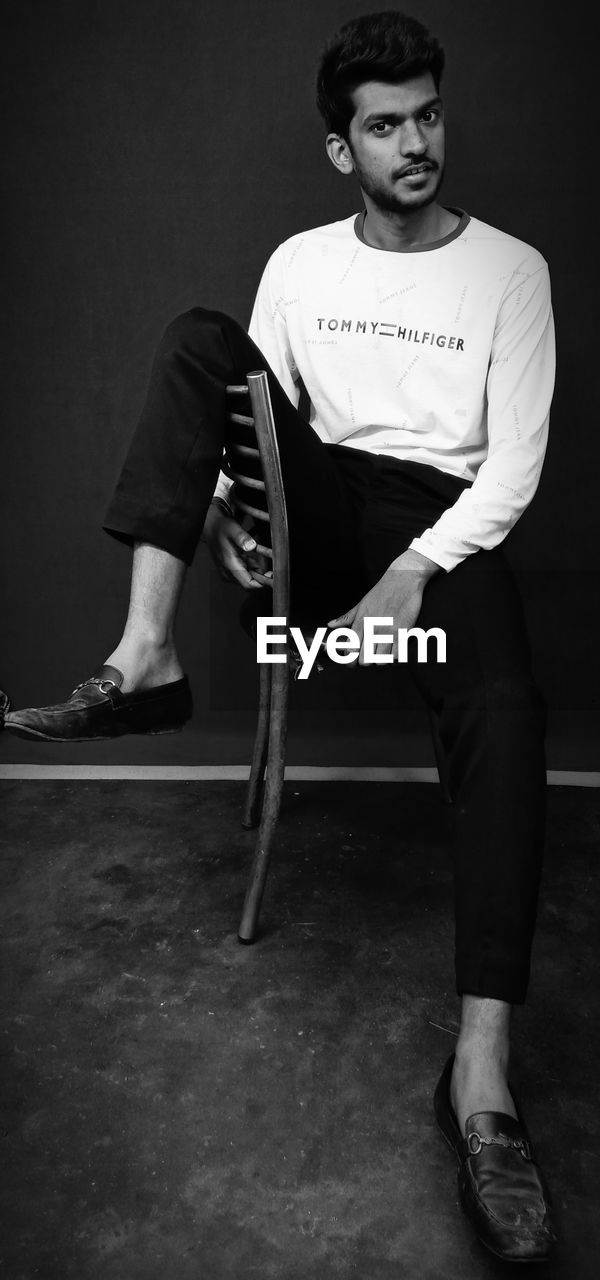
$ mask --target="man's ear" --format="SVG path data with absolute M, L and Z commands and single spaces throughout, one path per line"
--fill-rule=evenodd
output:
M 338 134 L 334 133 L 330 133 L 327 137 L 326 142 L 326 147 L 328 155 L 335 168 L 343 174 L 350 174 L 354 172 L 354 163 L 350 147 L 348 141 Z

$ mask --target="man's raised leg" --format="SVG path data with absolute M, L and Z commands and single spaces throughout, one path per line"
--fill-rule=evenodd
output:
M 5 727 L 20 735 L 46 741 L 78 741 L 138 732 L 166 732 L 182 726 L 191 714 L 191 695 L 177 656 L 174 637 L 175 617 L 186 566 L 191 564 L 202 530 L 215 553 L 210 531 L 218 517 L 212 499 L 224 452 L 226 385 L 241 382 L 252 368 L 267 368 L 273 405 L 288 507 L 292 552 L 292 572 L 314 578 L 332 565 L 341 591 L 344 579 L 339 566 L 354 563 L 348 549 L 355 531 L 334 464 L 325 446 L 288 399 L 255 344 L 237 323 L 222 313 L 195 308 L 169 324 L 155 355 L 145 406 L 105 520 L 106 531 L 134 547 L 130 607 L 123 635 L 105 664 L 84 681 L 63 704 L 8 712 Z M 248 589 L 257 585 L 243 564 L 251 537 L 234 521 L 228 521 L 227 537 L 215 536 L 220 566 Z

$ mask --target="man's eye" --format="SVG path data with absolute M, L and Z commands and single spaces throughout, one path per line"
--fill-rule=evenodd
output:
M 421 118 L 424 123 L 432 123 L 439 117 L 439 112 L 434 109 L 428 109 L 423 112 Z
M 388 122 L 384 121 L 377 121 L 372 126 L 372 131 L 378 135 L 382 135 L 386 133 L 391 127 Z

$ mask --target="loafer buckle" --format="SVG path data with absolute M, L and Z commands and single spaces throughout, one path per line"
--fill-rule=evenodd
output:
M 73 691 L 73 694 L 75 694 L 91 684 L 95 684 L 105 696 L 108 694 L 110 688 L 117 688 L 117 683 L 108 678 L 89 677 L 89 678 L 77 685 Z
M 495 1136 L 482 1136 L 474 1129 L 468 1136 L 467 1140 L 468 1154 L 474 1156 L 478 1155 L 485 1146 L 496 1145 L 517 1150 L 526 1161 L 532 1161 L 531 1149 L 527 1138 L 516 1137 L 512 1138 L 502 1133 Z

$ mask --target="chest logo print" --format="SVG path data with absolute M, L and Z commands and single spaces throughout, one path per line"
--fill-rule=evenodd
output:
M 389 322 L 317 317 L 317 324 L 320 333 L 327 332 L 353 333 L 392 338 L 398 340 L 464 352 L 464 339 L 457 335 L 439 334 L 432 331 L 415 329 Z

